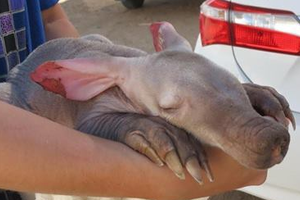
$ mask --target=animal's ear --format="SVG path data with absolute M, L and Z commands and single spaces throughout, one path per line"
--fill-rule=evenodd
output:
M 153 43 L 156 51 L 158 52 L 164 50 L 171 50 L 186 51 L 191 52 L 193 51 L 191 46 L 189 43 L 185 38 L 178 34 L 178 33 L 173 26 L 173 25 L 167 22 L 156 22 L 151 24 L 150 29 L 153 39 Z
M 41 85 L 45 89 L 54 93 L 59 94 L 70 100 L 84 101 L 88 100 L 92 98 L 111 87 L 116 86 L 119 76 L 119 67 L 126 64 L 125 60 L 121 58 L 116 58 L 103 60 L 88 58 L 80 58 L 78 59 L 63 60 L 57 61 L 53 61 L 47 62 L 39 66 L 35 71 L 31 73 L 31 79 Z

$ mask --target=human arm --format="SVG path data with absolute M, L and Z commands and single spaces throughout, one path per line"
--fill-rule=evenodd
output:
M 48 40 L 64 37 L 77 37 L 79 36 L 78 32 L 71 22 L 69 20 L 63 9 L 60 5 L 61 4 L 55 4 L 55 5 L 43 11 L 42 12 L 43 21 L 45 30 L 46 38 Z
M 77 132 L 50 121 L 7 104 L 0 101 L 0 188 L 22 191 L 48 193 L 80 195 L 97 196 L 136 197 L 156 199 L 187 199 L 215 194 L 224 191 L 252 184 L 260 184 L 265 180 L 266 172 L 247 169 L 241 166 L 219 150 L 212 148 L 207 149 L 211 166 L 215 176 L 215 182 L 210 183 L 204 178 L 205 183 L 202 187 L 194 181 L 191 177 L 187 176 L 185 181 L 181 181 L 166 167 L 158 167 L 146 158 L 121 144 Z

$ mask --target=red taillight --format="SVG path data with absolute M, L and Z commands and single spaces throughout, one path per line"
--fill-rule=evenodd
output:
M 230 36 L 229 32 L 230 32 L 229 28 L 228 23 L 227 21 L 223 21 L 207 17 L 200 15 L 200 25 L 202 44 L 203 46 L 213 44 L 230 44 L 231 42 Z
M 277 31 L 268 30 L 261 28 L 252 28 L 248 26 L 234 24 L 233 28 L 234 32 L 234 38 L 233 45 L 236 46 L 246 47 L 250 48 L 266 50 L 271 51 L 282 53 L 299 54 L 300 46 L 300 38 L 289 34 L 277 32 Z
M 212 44 L 231 44 L 230 31 L 228 21 L 229 8 L 230 4 L 229 3 L 225 1 L 215 0 L 212 0 L 205 2 L 201 7 L 200 19 L 199 19 L 202 44 L 204 46 Z
M 214 44 L 225 44 L 249 48 L 298 55 L 300 54 L 300 25 L 292 12 L 254 7 L 241 5 L 222 0 L 211 0 L 204 3 L 201 7 L 200 19 L 199 19 L 201 37 L 203 46 Z

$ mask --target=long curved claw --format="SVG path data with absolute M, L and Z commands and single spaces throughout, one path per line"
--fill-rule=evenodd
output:
M 179 179 L 183 180 L 185 179 L 185 175 L 183 169 L 183 167 L 177 154 L 175 150 L 170 151 L 167 155 L 166 154 L 165 161 L 168 166 L 175 174 Z
M 168 133 L 169 133 L 168 129 L 160 123 L 149 118 L 144 118 L 140 124 L 144 125 L 141 129 L 126 133 L 124 142 L 129 146 L 147 157 L 159 166 L 164 166 L 164 162 L 174 173 L 179 179 L 185 179 L 184 169 L 175 144 L 173 142 Z
M 190 158 L 189 157 L 188 161 L 187 161 L 185 166 L 190 175 L 201 185 L 203 185 L 204 184 L 202 178 L 201 174 L 201 170 L 200 170 L 201 168 L 198 160 L 196 156 L 194 156 Z
M 203 169 L 204 169 L 207 175 L 207 179 L 208 178 L 210 182 L 214 182 L 214 177 L 212 173 L 211 169 L 208 163 L 207 162 L 203 162 L 202 165 L 203 165 Z
M 165 131 L 162 131 L 158 139 L 160 140 L 167 134 L 170 139 L 171 139 L 174 149 L 168 148 L 162 151 L 158 149 L 162 149 L 161 147 L 156 150 L 160 156 L 164 161 L 169 167 L 180 179 L 184 179 L 185 177 L 183 170 L 183 166 L 187 169 L 189 173 L 199 184 L 203 183 L 201 175 L 201 163 L 198 157 L 198 153 L 195 148 L 193 142 L 191 142 L 188 133 L 182 129 L 180 129 L 159 118 L 152 118 L 152 120 L 161 125 L 165 128 Z M 159 142 L 157 139 L 155 143 Z
M 285 98 L 285 97 L 278 93 L 275 89 L 270 87 L 266 87 L 266 89 L 267 89 L 278 99 L 282 106 L 283 110 L 283 111 L 286 117 L 291 123 L 294 130 L 296 129 L 296 122 L 293 114 L 292 113 L 291 108 L 290 110 L 289 104 Z
M 151 147 L 150 143 L 143 137 L 140 131 L 135 131 L 127 135 L 124 142 L 129 146 L 135 150 L 147 156 L 153 162 L 159 166 L 163 166 L 164 164 L 163 162 L 157 154 L 155 150 Z
M 290 110 L 289 111 L 285 111 L 285 114 L 292 124 L 294 130 L 296 130 L 296 122 L 294 116 Z
M 201 169 L 202 167 L 203 161 L 207 161 L 207 159 L 205 151 L 202 146 L 200 142 L 195 142 L 190 139 L 194 136 L 192 136 L 181 129 L 175 129 L 170 128 L 169 136 L 172 138 L 173 143 L 176 147 L 177 152 L 180 157 L 182 163 L 189 173 L 193 178 L 193 179 L 201 185 L 203 185 L 204 184 L 201 173 Z
M 209 180 L 213 182 L 213 177 L 209 167 L 205 151 L 200 142 L 193 139 L 194 137 L 189 134 L 185 131 L 172 125 L 160 118 L 156 117 L 143 117 L 133 123 L 136 125 L 135 130 L 130 129 L 130 131 L 124 133 L 119 139 L 121 141 L 146 156 L 155 163 L 161 167 L 165 163 L 179 179 L 184 180 L 185 178 L 184 166 L 191 176 L 201 185 L 204 183 L 201 175 L 201 168 L 205 171 Z
M 212 182 L 214 181 L 214 177 L 208 161 L 206 152 L 205 151 L 200 141 L 193 136 L 191 135 L 189 135 L 190 141 L 191 141 L 193 145 L 196 150 L 198 158 L 199 161 L 202 169 L 204 170 L 209 181 Z

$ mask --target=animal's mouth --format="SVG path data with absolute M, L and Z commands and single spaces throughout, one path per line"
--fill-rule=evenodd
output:
M 276 150 L 272 152 L 272 153 L 264 155 L 260 154 L 257 154 L 253 156 L 254 158 L 252 161 L 246 162 L 246 166 L 251 168 L 258 169 L 267 169 L 272 167 L 277 164 L 281 163 L 283 160 L 285 155 L 284 155 L 281 153 L 278 154 L 278 150 Z M 275 152 L 277 153 L 274 153 Z

